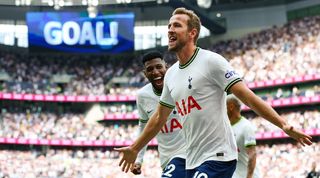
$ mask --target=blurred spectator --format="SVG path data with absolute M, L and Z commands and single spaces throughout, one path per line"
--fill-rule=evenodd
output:
M 22 177 L 31 178 L 36 177 L 57 178 L 68 178 L 72 177 L 81 178 L 152 178 L 160 176 L 161 170 L 159 161 L 158 152 L 154 150 L 148 150 L 145 156 L 145 160 L 143 168 L 142 175 L 136 176 L 130 173 L 123 173 L 118 165 L 119 153 L 114 151 L 92 150 L 88 149 L 58 150 L 49 149 L 46 152 L 33 150 L 26 151 L 0 150 L 0 176 L 11 178 Z M 320 160 L 320 142 L 317 142 L 312 145 L 307 147 L 301 147 L 297 145 L 290 144 L 281 144 L 263 145 L 257 146 L 257 150 L 258 164 L 261 169 L 261 174 L 263 178 L 305 178 L 310 170 L 311 164 L 316 161 Z
M 88 57 L 76 56 L 49 55 L 43 56 L 32 56 L 17 54 L 2 53 L 0 56 L 0 64 L 1 72 L 7 73 L 10 77 L 10 80 L 3 82 L 1 87 L 3 92 L 46 94 L 87 95 L 126 94 L 135 95 L 135 90 L 146 82 L 139 66 L 139 57 L 135 54 L 124 54 L 113 59 L 109 56 L 92 56 Z M 249 34 L 241 39 L 224 41 L 211 46 L 211 50 L 224 55 L 243 77 L 245 82 L 249 82 L 282 79 L 289 77 L 301 76 L 320 73 L 320 64 L 319 60 L 320 52 L 320 15 L 290 22 L 282 27 L 275 27 L 258 32 Z M 60 83 L 52 80 L 53 75 L 67 76 L 72 79 L 68 82 Z M 171 64 L 176 61 L 175 56 L 167 51 L 164 58 Z M 119 78 L 129 80 L 119 85 L 111 79 Z M 300 95 L 298 88 L 294 88 L 292 96 Z M 277 97 L 281 96 L 280 90 Z
M 138 125 L 132 122 L 128 123 L 119 121 L 112 124 L 103 125 L 103 121 L 99 122 L 86 120 L 85 115 L 69 113 L 58 114 L 51 112 L 43 112 L 40 107 L 36 109 L 29 109 L 24 112 L 16 112 L 2 110 L 0 117 L 0 137 L 15 138 L 44 139 L 63 139 L 80 141 L 93 140 L 111 140 L 122 141 L 135 140 L 137 135 Z M 287 119 L 296 128 L 309 130 L 310 129 L 320 128 L 320 114 L 319 110 L 308 110 L 310 111 L 298 112 L 292 112 L 281 114 L 282 117 Z M 247 117 L 257 128 L 257 132 L 264 132 L 279 131 L 279 128 L 275 127 L 259 117 Z M 114 109 L 115 113 L 126 113 L 121 111 Z

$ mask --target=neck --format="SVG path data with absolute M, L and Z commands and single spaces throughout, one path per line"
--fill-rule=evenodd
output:
M 162 93 L 162 89 L 160 90 L 156 88 L 153 86 L 152 87 L 155 93 L 160 94 Z
M 177 57 L 179 61 L 180 65 L 182 65 L 186 64 L 194 53 L 197 47 L 193 44 L 189 44 L 191 45 L 185 45 L 182 49 L 177 52 L 176 53 Z
M 239 113 L 235 113 L 233 114 L 229 117 L 231 125 L 233 125 L 238 122 L 241 118 L 241 114 Z

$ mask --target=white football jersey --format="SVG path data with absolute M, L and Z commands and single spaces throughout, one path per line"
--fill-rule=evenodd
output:
M 248 120 L 243 117 L 241 117 L 241 118 L 238 122 L 233 125 L 232 126 L 235 136 L 238 148 L 238 160 L 236 169 L 233 175 L 233 178 L 245 178 L 247 175 L 248 159 L 249 161 L 248 155 L 246 151 L 246 147 L 250 146 L 254 146 L 256 145 L 255 132 L 255 127 Z M 256 165 L 253 176 L 253 178 L 259 178 L 260 176 L 258 168 L 257 169 L 258 166 Z
M 209 160 L 224 161 L 229 161 L 237 159 L 237 151 L 235 139 L 232 130 L 227 114 L 226 103 L 226 91 L 234 84 L 242 80 L 238 75 L 227 61 L 227 60 L 218 54 L 201 48 L 197 48 L 193 55 L 187 63 L 183 65 L 176 63 L 168 69 L 164 81 L 164 88 L 160 100 L 160 104 L 172 108 L 176 107 L 182 118 L 184 139 L 186 139 L 187 149 L 186 169 L 193 169 L 199 166 L 204 162 Z
M 168 118 L 165 125 L 157 135 L 156 138 L 158 142 L 158 149 L 160 157 L 161 167 L 164 168 L 169 161 L 173 158 L 177 157 L 186 159 L 186 146 L 185 141 L 181 132 L 182 128 L 181 120 L 177 111 L 174 109 Z M 138 91 L 137 96 L 137 106 L 140 118 L 139 123 L 140 129 L 140 133 L 142 132 L 145 126 L 149 119 L 156 110 L 159 103 L 161 93 L 157 93 L 153 88 L 151 82 Z M 137 162 L 143 163 L 142 162 L 143 157 L 146 147 L 138 154 Z

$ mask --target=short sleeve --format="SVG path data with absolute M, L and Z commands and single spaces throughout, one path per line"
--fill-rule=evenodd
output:
M 212 58 L 213 59 L 208 60 L 208 64 L 209 63 L 207 66 L 209 67 L 210 74 L 219 87 L 223 90 L 227 92 L 230 88 L 231 86 L 240 81 L 242 81 L 238 73 L 237 73 L 226 59 L 220 55 L 216 53 L 213 53 Z
M 136 102 L 139 116 L 140 120 L 139 118 L 139 122 L 143 123 L 147 123 L 147 122 L 149 119 L 147 114 L 143 106 L 143 100 L 142 98 L 138 93 Z
M 244 145 L 245 147 L 254 146 L 256 145 L 255 131 L 254 127 L 250 124 L 249 124 L 245 127 L 244 134 Z
M 175 107 L 174 101 L 170 93 L 170 91 L 168 85 L 168 77 L 167 79 L 168 74 L 166 74 L 164 80 L 164 84 L 162 92 L 159 103 L 162 105 L 172 109 Z

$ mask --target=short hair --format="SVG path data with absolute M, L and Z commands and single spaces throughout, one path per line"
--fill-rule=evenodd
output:
M 201 23 L 200 19 L 194 12 L 194 11 L 186 9 L 187 8 L 181 7 L 176 9 L 175 9 L 173 13 L 172 14 L 172 15 L 183 14 L 187 15 L 190 19 L 188 21 L 188 29 L 190 30 L 194 28 L 198 31 L 198 32 L 195 37 L 194 42 L 196 45 L 199 36 L 201 27 Z
M 143 65 L 148 61 L 149 61 L 156 58 L 161 58 L 159 59 L 163 60 L 163 55 L 158 51 L 151 51 L 143 55 L 142 60 Z
M 233 103 L 240 112 L 241 108 L 242 103 L 235 95 L 231 94 L 230 94 L 228 95 L 227 96 L 227 103 L 229 101 Z

